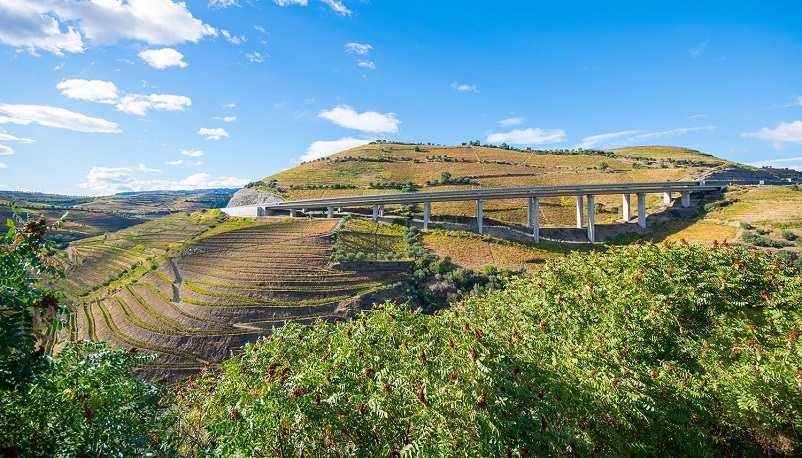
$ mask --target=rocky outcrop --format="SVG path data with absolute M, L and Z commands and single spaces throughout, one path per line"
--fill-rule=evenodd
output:
M 271 204 L 269 203 L 283 202 L 284 199 L 272 193 L 265 191 L 257 190 L 250 188 L 243 188 L 235 193 L 227 204 L 226 208 L 249 206 Z

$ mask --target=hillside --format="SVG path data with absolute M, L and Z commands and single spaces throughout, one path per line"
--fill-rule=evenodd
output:
M 106 341 L 119 348 L 136 347 L 146 354 L 158 353 L 160 357 L 145 366 L 149 374 L 169 374 L 173 376 L 195 372 L 208 363 L 218 362 L 229 356 L 230 352 L 284 324 L 285 320 L 308 322 L 318 319 L 346 318 L 367 304 L 360 303 L 361 297 L 382 287 L 402 281 L 407 272 L 404 264 L 332 266 L 329 257 L 331 242 L 329 237 L 337 222 L 331 219 L 254 221 L 237 219 L 223 222 L 218 210 L 188 216 L 181 214 L 171 215 L 110 234 L 73 243 L 59 257 L 67 276 L 55 285 L 66 294 L 76 311 L 70 318 L 68 329 L 70 340 Z
M 211 191 L 175 191 L 132 193 L 98 197 L 72 196 L 28 192 L 0 191 L 0 217 L 4 220 L 12 216 L 11 204 L 15 203 L 22 213 L 38 218 L 42 217 L 49 221 L 54 221 L 67 214 L 63 229 L 47 235 L 53 239 L 63 243 L 113 232 L 145 222 L 171 213 L 196 211 L 202 209 L 224 207 L 233 194 L 233 190 L 215 190 Z
M 712 156 L 680 147 L 631 147 L 608 150 L 568 150 L 542 151 L 507 149 L 484 146 L 441 146 L 376 142 L 348 150 L 272 175 L 252 185 L 275 192 L 286 199 L 298 199 L 387 192 L 449 190 L 476 187 L 495 187 L 690 180 L 698 179 L 711 172 L 735 164 Z M 494 200 L 485 203 L 484 213 L 489 225 L 494 221 L 518 224 L 525 223 L 526 211 L 523 204 L 515 200 Z M 541 202 L 542 219 L 545 224 L 570 227 L 574 212 L 572 199 L 548 198 Z M 456 222 L 475 214 L 474 204 L 470 202 L 455 203 L 433 203 L 432 214 L 435 221 Z M 608 210 L 621 205 L 619 196 L 599 196 L 596 201 Z M 616 220 L 615 212 L 599 215 L 599 223 Z M 659 203 L 659 196 L 650 196 L 649 205 Z

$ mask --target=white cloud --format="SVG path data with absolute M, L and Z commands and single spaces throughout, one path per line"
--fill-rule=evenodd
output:
M 451 85 L 452 88 L 460 92 L 469 92 L 478 93 L 480 92 L 475 85 L 454 82 Z
M 104 120 L 99 118 L 95 118 L 61 108 L 38 105 L 18 105 L 0 104 L 0 112 L 22 121 L 34 122 L 44 126 L 60 128 L 76 131 L 85 132 L 118 133 L 122 131 L 116 123 Z
M 786 143 L 798 143 L 802 144 L 802 121 L 797 120 L 790 123 L 781 123 L 774 129 L 764 128 L 757 132 L 747 133 L 742 133 L 741 136 L 748 138 L 756 138 L 771 141 L 774 148 L 779 149 L 783 148 Z
M 187 63 L 183 61 L 183 54 L 172 48 L 162 48 L 143 51 L 137 54 L 139 57 L 150 66 L 158 69 L 162 69 L 173 66 L 177 66 L 183 68 L 187 66 Z
M 184 160 L 183 159 L 179 159 L 177 160 L 167 161 L 166 164 L 168 165 L 172 165 L 172 166 L 184 164 Z
M 264 61 L 264 57 L 258 52 L 252 52 L 254 53 L 250 53 L 246 54 L 246 58 L 252 63 L 261 63 Z
M 236 104 L 234 103 L 231 103 L 223 105 L 223 108 L 228 109 L 232 109 L 236 107 Z
M 707 116 L 706 114 L 695 114 L 697 115 L 692 115 L 687 118 L 689 119 L 696 119 L 703 118 Z
M 4 145 L 0 145 L 0 156 L 9 155 L 15 154 L 13 149 L 9 147 Z
M 802 157 L 792 157 L 790 158 L 786 158 L 770 159 L 751 163 L 747 164 L 757 167 L 761 167 L 765 166 L 781 168 L 788 168 L 802 171 Z
M 212 117 L 211 120 L 216 121 L 233 122 L 237 120 L 237 116 L 227 116 L 225 117 Z
M 200 128 L 197 134 L 202 136 L 206 136 L 206 140 L 218 140 L 223 137 L 230 137 L 229 133 L 224 130 L 225 129 L 219 128 Z
M 162 173 L 162 171 L 158 169 L 151 169 L 146 167 L 143 163 L 139 163 L 138 168 L 138 170 L 144 173 Z
M 344 15 L 350 15 L 351 11 L 346 8 L 343 4 L 341 0 L 319 0 L 327 5 L 333 10 L 339 14 Z M 277 5 L 282 6 L 294 5 L 307 6 L 308 4 L 308 0 L 273 0 Z
M 0 131 L 0 141 L 15 141 L 23 143 L 35 143 L 35 140 L 27 138 L 22 138 L 11 135 L 2 131 Z
M 635 143 L 641 143 L 644 141 L 650 141 L 658 138 L 669 137 L 686 134 L 692 132 L 714 130 L 714 126 L 701 126 L 703 127 L 682 128 L 664 131 L 648 133 L 632 136 L 616 142 L 605 144 L 605 147 L 609 148 L 627 145 Z
M 552 129 L 528 128 L 526 129 L 518 129 L 505 133 L 496 133 L 488 135 L 487 140 L 488 143 L 505 143 L 525 145 L 535 145 L 551 143 L 558 143 L 565 140 L 566 134 L 564 130 L 560 129 Z
M 54 67 L 53 70 L 54 72 L 60 70 L 65 66 L 65 62 L 62 62 Z
M 13 117 L 0 116 L 0 124 L 13 123 L 13 124 L 26 125 L 30 124 L 31 122 L 30 120 Z
M 254 25 L 253 28 L 258 31 L 262 33 L 267 33 L 266 29 L 258 25 Z
M 144 95 L 140 94 L 129 94 L 120 96 L 120 92 L 114 83 L 100 80 L 92 80 L 75 79 L 63 81 L 56 86 L 65 95 L 70 98 L 110 104 L 116 104 L 115 108 L 119 111 L 144 117 L 149 109 L 173 111 L 183 111 L 191 105 L 191 99 L 184 96 L 161 94 Z
M 60 90 L 62 94 L 70 98 L 108 104 L 114 104 L 118 97 L 118 89 L 113 82 L 98 80 L 70 79 L 58 83 L 56 87 Z
M 222 177 L 214 178 L 210 175 L 205 173 L 198 173 L 183 179 L 174 181 L 168 180 L 145 180 L 138 178 L 134 175 L 135 169 L 130 167 L 113 168 L 109 167 L 92 167 L 88 174 L 86 182 L 77 184 L 78 187 L 105 194 L 112 194 L 120 192 L 159 190 L 189 190 L 215 188 L 227 188 L 240 187 L 248 183 L 248 179 L 233 177 Z
M 376 67 L 374 62 L 370 61 L 371 60 L 360 59 L 358 62 L 358 66 L 366 68 L 373 70 Z
M 343 15 L 350 15 L 352 12 L 346 8 L 343 4 L 341 0 L 320 0 L 329 6 L 333 10 L 337 13 Z
M 304 155 L 299 158 L 300 160 L 305 162 L 320 158 L 329 156 L 345 150 L 366 144 L 370 142 L 370 140 L 357 139 L 352 137 L 346 137 L 338 140 L 330 141 L 317 141 L 311 144 Z
M 0 169 L 6 168 L 8 166 L 4 163 L 0 163 Z M 0 187 L 4 188 L 8 187 L 5 185 L 0 185 Z
M 156 45 L 173 45 L 189 41 L 196 42 L 208 35 L 216 35 L 217 31 L 212 27 L 193 17 L 185 3 L 168 0 L 73 0 L 50 1 L 4 0 L 0 5 L 0 42 L 21 48 L 40 49 L 60 55 L 64 52 L 82 52 L 85 47 L 84 40 L 97 44 L 113 44 L 126 39 L 137 40 Z
M 220 32 L 228 42 L 236 45 L 241 44 L 247 41 L 246 37 L 242 35 L 232 35 L 229 31 L 225 30 L 221 30 Z
M 591 148 L 601 143 L 614 139 L 638 133 L 640 131 L 634 130 L 624 131 L 596 135 L 584 137 L 579 145 L 577 145 L 577 148 Z
M 191 105 L 191 99 L 187 97 L 174 95 L 162 94 L 153 94 L 149 95 L 131 94 L 120 98 L 116 106 L 117 110 L 127 113 L 141 116 L 145 116 L 149 109 L 173 111 L 183 111 Z
M 81 52 L 85 49 L 82 35 L 71 26 L 67 26 L 65 32 L 56 17 L 41 3 L 19 0 L 4 0 L 0 5 L 0 43 L 20 48 L 41 49 L 61 56 L 65 52 Z
M 180 151 L 181 156 L 182 155 L 192 157 L 200 157 L 205 155 L 205 152 L 200 150 L 190 150 L 184 149 Z
M 368 55 L 369 51 L 374 48 L 369 44 L 362 44 L 354 42 L 350 42 L 345 45 L 346 52 L 359 55 Z
M 318 115 L 319 118 L 327 119 L 337 125 L 348 128 L 373 133 L 397 133 L 401 122 L 395 118 L 395 113 L 391 113 L 381 114 L 377 112 L 370 112 L 358 113 L 347 105 L 341 105 L 327 111 L 321 111 Z
M 497 121 L 497 124 L 504 126 L 510 126 L 523 124 L 525 121 L 525 119 L 521 117 L 511 117 L 513 118 L 502 119 L 504 120 Z
M 239 6 L 236 0 L 210 0 L 209 3 L 209 7 L 212 8 L 226 8 L 232 6 Z

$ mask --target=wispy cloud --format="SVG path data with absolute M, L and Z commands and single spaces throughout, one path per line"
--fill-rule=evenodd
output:
M 229 31 L 225 30 L 221 30 L 220 32 L 229 43 L 237 45 L 241 44 L 247 41 L 246 37 L 242 35 L 232 35 Z
M 145 173 L 162 173 L 162 171 L 158 169 L 154 169 L 146 167 L 144 163 L 139 163 L 138 168 L 139 171 Z
M 264 62 L 264 57 L 261 53 L 257 52 L 252 52 L 254 53 L 250 53 L 246 54 L 246 58 L 252 63 L 260 63 Z
M 191 105 L 191 99 L 187 97 L 174 95 L 162 94 L 154 94 L 148 95 L 133 94 L 124 96 L 120 99 L 116 106 L 117 110 L 127 113 L 141 116 L 145 116 L 150 109 L 158 110 L 177 111 L 183 111 Z
M 184 149 L 180 151 L 181 156 L 182 155 L 192 157 L 200 157 L 205 155 L 205 152 L 200 150 L 190 150 Z
M 763 166 L 782 168 L 788 168 L 802 171 L 802 157 L 792 157 L 788 158 L 783 158 L 769 159 L 761 161 L 756 162 L 752 162 L 748 164 L 757 167 L 765 167 Z
M 747 138 L 754 138 L 771 141 L 774 148 L 779 149 L 783 148 L 786 143 L 798 143 L 802 144 L 802 121 L 798 120 L 790 123 L 781 123 L 774 129 L 764 128 L 757 132 L 746 133 L 742 133 L 741 136 Z
M 451 87 L 459 92 L 470 92 L 477 93 L 481 92 L 478 89 L 475 85 L 455 82 L 451 84 Z
M 359 139 L 351 137 L 346 137 L 338 140 L 330 141 L 316 141 L 309 146 L 305 154 L 300 157 L 300 161 L 309 161 L 328 156 L 352 148 L 366 144 L 370 142 L 370 140 Z
M 496 122 L 498 124 L 502 126 L 507 126 L 520 125 L 524 123 L 525 121 L 526 120 L 522 117 L 513 117 L 505 119 Z
M 372 70 L 376 68 L 375 63 L 369 60 L 360 59 L 358 62 L 358 66 L 370 69 Z
M 227 116 L 223 117 L 212 117 L 211 120 L 218 121 L 230 122 L 234 122 L 237 120 L 237 116 Z
M 230 137 L 228 132 L 221 128 L 200 128 L 197 134 L 202 136 L 206 136 L 206 140 L 218 140 L 224 137 Z
M 33 122 L 40 125 L 82 132 L 105 133 L 118 133 L 123 132 L 117 124 L 103 119 L 91 117 L 61 108 L 39 105 L 20 105 L 0 104 L 0 112 L 10 117 L 10 122 L 17 120 L 22 124 Z
M 364 56 L 368 55 L 370 51 L 373 47 L 369 44 L 362 44 L 354 42 L 350 42 L 345 44 L 346 52 L 350 53 Z
M 565 131 L 561 129 L 550 129 L 528 128 L 526 129 L 518 129 L 505 133 L 493 133 L 489 135 L 486 140 L 487 143 L 506 143 L 520 145 L 535 145 L 553 143 L 558 143 L 564 141 L 566 137 Z
M 596 135 L 585 137 L 582 139 L 581 143 L 577 145 L 577 148 L 591 148 L 597 145 L 608 141 L 614 139 L 638 133 L 640 131 L 634 130 L 624 131 Z
M 604 146 L 608 148 L 630 145 L 636 143 L 641 143 L 650 141 L 659 138 L 669 137 L 687 134 L 693 132 L 714 130 L 714 126 L 703 126 L 701 127 L 682 128 L 664 131 L 641 134 L 626 138 L 620 141 L 605 144 Z
M 239 6 L 236 0 L 210 0 L 209 3 L 209 7 L 212 8 L 227 8 L 233 6 Z
M 332 109 L 321 111 L 318 115 L 319 118 L 326 119 L 337 125 L 348 128 L 373 133 L 398 133 L 401 122 L 395 118 L 395 113 L 387 113 L 383 114 L 376 112 L 370 111 L 362 113 L 357 113 L 354 109 L 347 105 L 340 105 Z
M 17 137 L 13 135 L 7 133 L 0 130 L 0 141 L 14 141 L 24 143 L 35 143 L 35 140 L 29 138 L 25 138 Z
M 344 15 L 348 15 L 352 14 L 351 11 L 346 8 L 340 0 L 319 0 L 323 3 L 327 5 L 334 11 L 339 14 Z M 308 0 L 273 0 L 277 5 L 282 6 L 297 5 L 304 6 L 308 6 Z
M 708 48 L 709 40 L 704 40 L 706 41 L 701 42 L 695 46 L 690 49 L 689 48 L 689 53 L 692 58 L 696 58 L 702 55 L 702 53 L 706 50 L 707 46 Z

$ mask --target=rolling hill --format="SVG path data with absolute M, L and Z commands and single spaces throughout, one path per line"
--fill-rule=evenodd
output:
M 265 178 L 251 186 L 277 193 L 286 199 L 300 199 L 374 193 L 463 189 L 474 187 L 501 187 L 570 184 L 693 180 L 736 164 L 700 152 L 678 147 L 631 147 L 608 150 L 561 150 L 551 151 L 504 149 L 486 146 L 446 146 L 376 142 L 313 161 Z M 487 201 L 483 211 L 488 220 L 523 225 L 527 211 L 522 203 L 514 200 Z M 546 225 L 570 227 L 574 217 L 573 200 L 564 198 L 549 198 L 542 201 L 542 218 Z M 432 216 L 448 223 L 476 214 L 472 202 L 433 203 Z M 618 196 L 599 196 L 596 201 L 608 210 L 622 205 Z M 600 223 L 616 220 L 615 212 L 600 215 Z M 650 196 L 649 205 L 658 203 L 658 196 Z
M 135 347 L 160 356 L 143 368 L 147 374 L 184 375 L 226 358 L 233 351 L 291 320 L 305 323 L 348 318 L 378 300 L 420 298 L 428 290 L 452 298 L 505 269 L 535 271 L 538 265 L 576 248 L 591 249 L 593 245 L 582 243 L 583 231 L 571 228 L 575 219 L 574 199 L 550 198 L 543 201 L 543 219 L 560 240 L 574 239 L 574 243 L 531 243 L 523 229 L 526 210 L 520 201 L 489 201 L 485 208 L 491 236 L 469 233 L 461 222 L 473 218 L 473 203 L 434 203 L 434 228 L 408 239 L 404 217 L 414 207 L 387 218 L 399 225 L 377 224 L 368 219 L 286 218 L 227 218 L 218 210 L 183 210 L 74 242 L 59 256 L 67 276 L 57 285 L 75 306 L 68 328 L 70 339 L 106 340 L 119 347 Z M 367 193 L 531 185 L 681 180 L 695 179 L 738 165 L 701 153 L 677 147 L 637 147 L 603 151 L 525 151 L 469 146 L 451 147 L 376 143 L 303 164 L 250 185 L 292 199 Z M 793 240 L 801 234 L 802 192 L 793 187 L 747 186 L 695 201 L 691 209 L 667 208 L 657 196 L 648 201 L 649 228 L 618 222 L 617 197 L 600 198 L 603 210 L 597 215 L 615 244 L 637 239 L 739 240 L 752 234 L 796 252 Z M 172 196 L 152 193 L 78 201 L 52 199 L 60 205 L 73 205 L 105 215 L 156 216 L 159 208 L 190 209 L 207 204 L 220 196 Z M 448 268 L 422 265 L 410 244 L 451 261 Z M 448 275 L 469 278 L 457 288 L 441 284 Z M 483 280 L 470 274 L 452 272 L 462 268 L 487 273 Z M 785 203 L 782 207 L 765 205 L 779 198 Z

